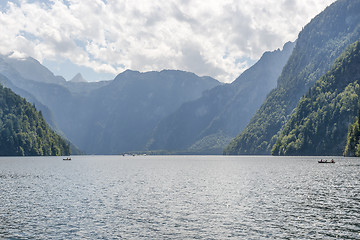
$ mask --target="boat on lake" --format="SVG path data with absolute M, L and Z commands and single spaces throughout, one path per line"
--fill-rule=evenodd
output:
M 65 158 L 62 160 L 66 161 L 70 161 L 72 159 L 68 157 L 69 158 Z
M 336 162 L 332 159 L 331 161 L 326 160 L 322 160 L 322 159 L 317 162 L 319 163 L 334 163 Z

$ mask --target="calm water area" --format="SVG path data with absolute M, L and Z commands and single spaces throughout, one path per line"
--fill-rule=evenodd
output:
M 360 159 L 354 158 L 328 157 L 327 159 L 335 158 L 336 164 L 319 164 L 320 157 L 223 156 L 72 156 L 72 161 L 63 161 L 61 157 L 0 157 L 0 239 L 360 239 Z

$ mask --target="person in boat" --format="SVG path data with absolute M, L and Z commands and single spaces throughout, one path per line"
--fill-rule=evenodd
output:
M 334 158 L 333 160 L 332 158 L 331 163 L 335 163 Z

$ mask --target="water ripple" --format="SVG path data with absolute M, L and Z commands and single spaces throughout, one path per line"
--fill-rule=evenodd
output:
M 358 175 L 359 164 L 357 159 L 336 159 L 337 164 L 319 165 L 316 158 L 233 157 L 213 156 L 156 156 L 133 157 L 111 156 L 74 156 L 71 162 L 64 162 L 58 158 L 0 158 L 0 187 L 2 191 L 0 197 L 0 238 L 11 239 L 257 239 L 358 239 L 360 231 L 360 179 Z

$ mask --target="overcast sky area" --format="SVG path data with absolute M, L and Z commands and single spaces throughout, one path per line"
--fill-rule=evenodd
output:
M 40 61 L 57 75 L 62 75 L 69 81 L 76 73 L 81 72 L 85 79 L 92 81 L 112 79 L 119 73 L 127 69 L 146 71 L 159 71 L 163 69 L 176 69 L 193 72 L 201 76 L 211 76 L 223 82 L 232 82 L 242 72 L 260 58 L 263 52 L 281 49 L 286 42 L 296 40 L 298 34 L 307 23 L 335 0 L 162 0 L 16 0 L 8 1 L 0 0 L 0 28 L 2 35 L 0 39 L 0 53 L 19 57 L 30 56 Z

